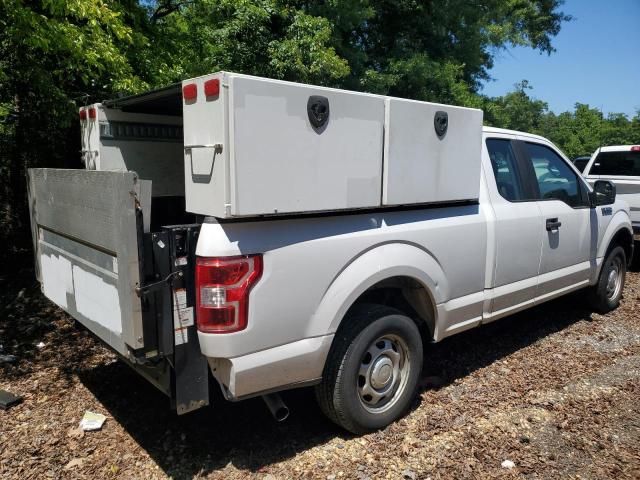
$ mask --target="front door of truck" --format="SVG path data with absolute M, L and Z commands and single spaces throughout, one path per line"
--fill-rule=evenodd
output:
M 588 284 L 591 270 L 591 261 L 595 259 L 597 243 L 597 219 L 591 217 L 596 214 L 590 207 L 587 187 L 581 177 L 559 153 L 549 144 L 535 142 L 523 139 L 520 150 L 526 159 L 530 174 L 535 178 L 534 184 L 538 191 L 538 206 L 542 216 L 543 224 L 542 251 L 536 296 L 536 301 L 543 301 L 551 297 Z
M 533 304 L 536 290 L 541 247 L 544 228 L 537 200 L 531 184 L 526 182 L 522 172 L 526 166 L 521 155 L 517 155 L 517 144 L 513 135 L 498 133 L 493 134 L 485 140 L 484 156 L 488 154 L 489 162 L 483 161 L 488 192 L 495 217 L 493 224 L 493 239 L 489 238 L 495 250 L 495 262 L 492 268 L 488 265 L 489 280 L 487 286 L 490 292 L 489 297 L 491 302 L 487 318 L 495 319 L 524 308 Z

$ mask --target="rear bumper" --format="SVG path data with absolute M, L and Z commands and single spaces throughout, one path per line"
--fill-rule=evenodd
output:
M 208 358 L 210 370 L 220 385 L 226 398 L 233 401 L 281 390 L 318 383 L 321 379 L 325 361 L 332 343 L 333 334 L 319 337 L 309 338 L 265 350 L 233 358 Z
M 640 222 L 633 222 L 632 229 L 633 227 L 633 232 L 634 240 L 636 241 L 640 241 Z

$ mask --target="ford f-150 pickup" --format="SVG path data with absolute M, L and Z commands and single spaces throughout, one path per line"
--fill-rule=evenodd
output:
M 221 72 L 141 95 L 91 105 L 80 109 L 84 170 L 32 169 L 28 176 L 37 275 L 46 296 L 78 320 L 170 398 L 179 415 L 209 404 L 210 385 L 218 385 L 228 401 L 262 396 L 278 420 L 288 413 L 277 392 L 312 385 L 322 411 L 337 424 L 357 434 L 382 428 L 406 413 L 415 395 L 427 345 L 579 289 L 601 313 L 617 308 L 622 295 L 627 263 L 634 246 L 628 208 L 610 182 L 597 180 L 591 187 L 571 163 L 551 142 L 539 136 L 482 126 L 482 111 L 311 86 Z

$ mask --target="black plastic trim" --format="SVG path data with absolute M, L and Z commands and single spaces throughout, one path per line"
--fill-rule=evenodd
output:
M 400 205 L 394 206 L 376 207 L 372 207 L 334 211 L 304 212 L 296 212 L 288 214 L 275 214 L 247 217 L 221 218 L 210 216 L 205 216 L 202 223 L 208 223 L 212 221 L 211 219 L 217 223 L 248 222 L 256 222 L 268 220 L 287 220 L 307 218 L 313 218 L 336 217 L 352 215 L 359 215 L 376 214 L 393 212 L 455 207 L 464 206 L 479 205 L 479 199 L 473 200 L 450 201 L 444 202 L 434 202 L 423 204 Z

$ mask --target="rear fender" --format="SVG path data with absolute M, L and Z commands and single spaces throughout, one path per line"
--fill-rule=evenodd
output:
M 374 285 L 383 280 L 400 276 L 413 278 L 425 287 L 430 296 L 434 306 L 449 299 L 449 286 L 443 269 L 434 257 L 428 252 L 412 244 L 404 243 L 390 243 L 375 247 L 355 258 L 333 281 L 325 293 L 310 323 L 308 337 L 335 333 L 340 325 L 347 311 L 361 295 Z

